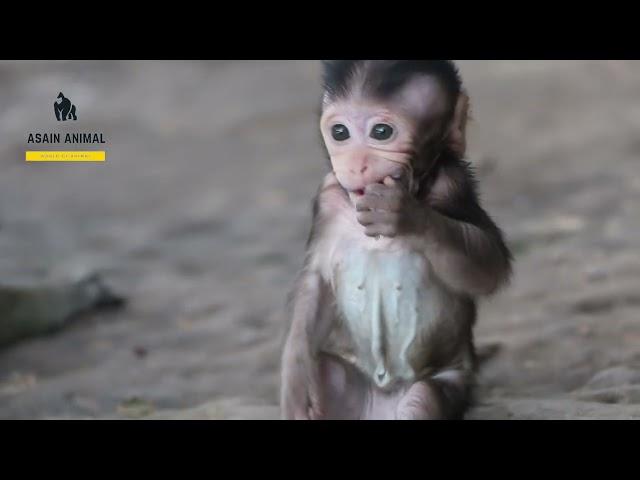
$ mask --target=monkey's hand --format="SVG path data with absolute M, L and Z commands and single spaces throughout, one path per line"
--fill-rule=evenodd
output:
M 427 229 L 428 209 L 424 204 L 420 204 L 407 190 L 402 183 L 390 177 L 385 177 L 383 184 L 372 184 L 367 186 L 361 198 L 356 202 L 357 218 L 358 222 L 365 227 L 365 235 L 372 237 L 382 236 L 391 237 L 402 235 L 422 235 Z
M 320 375 L 318 363 L 312 358 L 308 351 L 299 347 L 296 347 L 285 351 L 283 359 L 282 382 L 281 398 L 282 418 L 290 420 L 315 420 L 323 417 L 320 398 Z

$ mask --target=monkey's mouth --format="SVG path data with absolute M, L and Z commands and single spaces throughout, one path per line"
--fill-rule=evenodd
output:
M 363 196 L 365 192 L 365 188 L 360 188 L 362 189 L 357 189 L 351 190 L 351 193 L 355 194 L 357 196 Z M 382 185 L 384 184 L 384 179 L 383 179 L 376 182 L 374 183 Z
M 365 189 L 363 188 L 359 189 L 350 190 L 352 191 L 350 192 L 357 196 L 363 196 L 365 193 Z M 385 183 L 383 182 L 385 181 L 381 180 L 374 183 L 376 183 L 382 185 Z

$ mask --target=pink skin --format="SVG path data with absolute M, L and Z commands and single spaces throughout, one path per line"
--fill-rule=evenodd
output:
M 330 156 L 333 170 L 339 183 L 351 194 L 361 195 L 368 185 L 380 183 L 388 176 L 399 178 L 408 167 L 411 153 L 412 137 L 411 125 L 404 117 L 381 106 L 351 103 L 344 104 L 333 104 L 326 109 L 321 120 L 321 131 Z M 392 138 L 382 141 L 371 138 L 370 133 L 373 126 L 380 123 L 390 125 L 394 131 Z M 345 125 L 349 130 L 350 138 L 344 141 L 335 141 L 331 135 L 331 127 L 336 124 Z

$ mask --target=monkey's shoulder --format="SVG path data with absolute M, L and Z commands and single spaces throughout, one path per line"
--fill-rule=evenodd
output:
M 445 156 L 442 160 L 435 173 L 429 180 L 426 195 L 428 203 L 435 207 L 440 206 L 450 206 L 463 204 L 477 200 L 477 182 L 472 165 L 468 162 L 453 156 Z

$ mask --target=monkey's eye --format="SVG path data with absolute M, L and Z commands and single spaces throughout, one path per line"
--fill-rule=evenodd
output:
M 372 131 L 371 129 L 370 137 L 377 140 L 386 140 L 391 137 L 393 133 L 393 129 L 389 124 L 377 124 L 373 126 Z
M 333 139 L 340 142 L 346 140 L 350 138 L 350 134 L 348 129 L 345 125 L 341 124 L 333 125 L 331 131 Z

